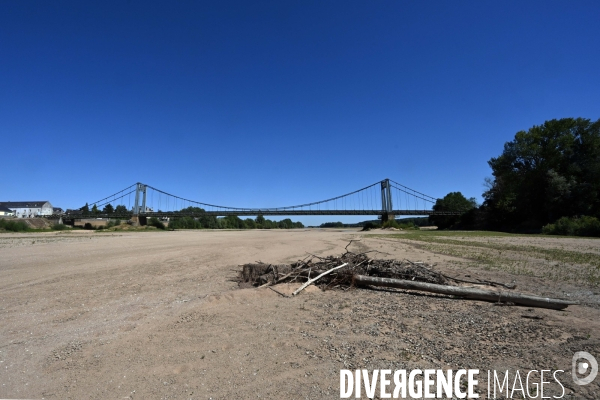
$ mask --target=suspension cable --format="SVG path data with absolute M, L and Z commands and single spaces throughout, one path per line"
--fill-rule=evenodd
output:
M 131 188 L 132 187 L 137 185 L 137 183 L 132 185 L 118 192 L 106 197 L 95 202 L 89 203 L 87 204 L 96 204 L 101 202 L 107 199 L 115 196 Z M 104 204 L 106 204 L 105 202 Z
M 280 207 L 256 208 L 242 208 L 238 207 L 222 206 L 206 203 L 191 200 L 180 197 L 161 190 L 148 185 L 146 185 L 147 187 L 157 191 L 173 198 L 190 202 L 195 204 L 222 209 L 238 210 L 243 211 L 262 211 L 260 210 L 268 211 L 285 210 L 315 205 L 333 201 L 337 202 L 337 200 L 342 198 L 359 192 L 370 188 L 376 185 L 380 184 L 380 181 L 373 184 L 346 194 L 335 197 L 325 200 L 310 203 L 306 203 L 301 205 Z
M 413 189 L 407 187 L 394 181 L 390 179 L 390 181 L 401 187 L 405 189 L 421 195 L 428 198 L 435 200 L 438 200 L 438 198 L 433 197 L 417 191 Z M 403 190 L 399 188 L 398 188 L 396 189 Z

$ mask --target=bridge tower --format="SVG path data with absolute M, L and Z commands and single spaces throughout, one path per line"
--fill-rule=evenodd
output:
M 381 181 L 381 191 L 382 209 L 383 213 L 381 219 L 382 219 L 382 223 L 391 220 L 395 219 L 395 215 L 392 215 L 393 208 L 391 191 L 391 187 L 389 179 L 384 179 L 386 180 Z
M 137 226 L 140 222 L 139 215 L 141 210 L 142 214 L 146 213 L 146 198 L 147 186 L 143 184 L 138 182 L 136 185 L 136 191 L 135 200 L 133 208 L 133 213 L 132 220 L 133 224 Z M 139 204 L 141 199 L 141 205 Z

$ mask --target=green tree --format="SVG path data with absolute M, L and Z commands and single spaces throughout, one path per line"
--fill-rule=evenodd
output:
M 567 118 L 547 121 L 542 125 L 533 127 L 526 131 L 517 132 L 513 140 L 505 144 L 502 154 L 489 160 L 488 163 L 492 170 L 493 178 L 487 181 L 488 190 L 483 195 L 491 224 L 497 228 L 538 228 L 561 217 L 579 215 L 600 216 L 600 120 L 592 123 L 589 119 L 577 118 Z
M 256 227 L 259 229 L 263 228 L 265 223 L 265 219 L 264 216 L 260 215 L 258 215 L 255 220 L 256 224 Z
M 320 228 L 343 228 L 344 226 L 344 224 L 343 223 L 338 221 L 339 222 L 330 222 L 322 223 L 320 226 Z
M 217 218 L 214 216 L 205 215 L 201 215 L 198 219 L 202 227 L 202 228 L 211 229 L 217 229 L 218 227 Z
M 164 230 L 166 229 L 165 225 L 159 219 L 155 217 L 151 217 L 148 221 L 148 225 L 151 226 L 153 226 L 159 229 Z
M 278 222 L 278 227 L 281 229 L 292 229 L 293 227 L 293 223 L 289 217 Z
M 242 220 L 237 216 L 230 215 L 223 218 L 219 219 L 220 225 L 222 229 L 245 229 L 246 227 L 243 220 Z
M 90 211 L 88 203 L 86 203 L 85 206 L 84 206 L 79 210 L 81 210 L 83 215 L 89 215 Z
M 117 205 L 114 210 L 114 213 L 117 214 L 128 214 L 129 212 L 125 206 L 123 205 Z
M 466 199 L 461 192 L 450 192 L 442 199 L 438 199 L 433 207 L 433 211 L 444 211 L 465 213 L 478 206 L 475 198 Z M 433 215 L 429 217 L 430 222 L 438 227 L 438 229 L 447 229 L 457 224 L 460 220 L 460 215 L 452 215 L 448 216 L 442 215 Z
M 91 211 L 92 214 L 98 214 L 99 212 L 98 208 L 97 208 L 96 204 L 94 204 Z
M 105 214 L 111 214 L 115 211 L 114 210 L 113 206 L 109 203 L 110 204 L 105 205 L 102 212 Z

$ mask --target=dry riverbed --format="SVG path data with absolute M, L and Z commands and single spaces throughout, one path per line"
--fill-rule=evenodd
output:
M 240 398 L 299 399 L 340 398 L 340 369 L 481 369 L 479 391 L 485 399 L 486 370 L 521 372 L 535 369 L 565 370 L 559 376 L 568 399 L 596 399 L 600 391 L 600 377 L 587 386 L 575 386 L 571 377 L 571 358 L 576 351 L 587 351 L 600 360 L 600 307 L 599 268 L 600 240 L 533 236 L 421 233 L 306 229 L 285 231 L 65 232 L 26 234 L 0 233 L 0 398 L 75 398 L 203 399 Z M 321 291 L 313 287 L 294 298 L 285 298 L 268 289 L 239 289 L 235 279 L 240 264 L 253 262 L 288 263 L 306 257 L 306 251 L 320 256 L 341 254 L 351 238 L 362 240 L 351 245 L 355 251 L 377 250 L 373 257 L 404 259 L 427 262 L 445 274 L 468 279 L 478 278 L 516 284 L 519 292 L 581 301 L 581 305 L 559 311 L 510 306 L 407 291 L 358 289 Z M 550 384 L 549 395 L 560 396 L 560 386 Z M 289 293 L 296 287 L 281 286 L 277 289 Z

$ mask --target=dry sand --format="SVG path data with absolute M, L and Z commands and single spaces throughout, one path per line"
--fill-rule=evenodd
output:
M 353 230 L 278 230 L 270 231 L 195 231 L 98 233 L 0 234 L 0 398 L 188 399 L 255 398 L 340 398 L 340 369 L 480 368 L 480 396 L 485 399 L 486 370 L 562 369 L 561 381 L 567 389 L 564 398 L 598 398 L 600 377 L 588 386 L 575 386 L 570 376 L 572 354 L 586 350 L 600 359 L 600 310 L 598 289 L 491 270 L 461 270 L 456 262 L 459 258 L 433 253 L 412 242 L 397 239 L 367 237 Z M 294 298 L 284 298 L 269 289 L 238 289 L 235 279 L 239 264 L 258 261 L 285 263 L 304 258 L 307 252 L 320 255 L 340 254 L 350 239 L 360 237 L 363 241 L 353 244 L 355 251 L 380 250 L 385 257 L 437 263 L 439 271 L 517 283 L 519 292 L 579 299 L 585 304 L 560 311 L 504 306 L 441 296 L 394 291 L 357 289 L 321 291 L 313 287 Z M 551 239 L 531 242 L 536 246 L 572 246 L 570 239 Z M 576 243 L 591 252 L 598 252 L 600 241 Z M 555 384 L 549 395 L 561 395 Z M 289 292 L 294 288 L 284 286 L 277 289 Z

